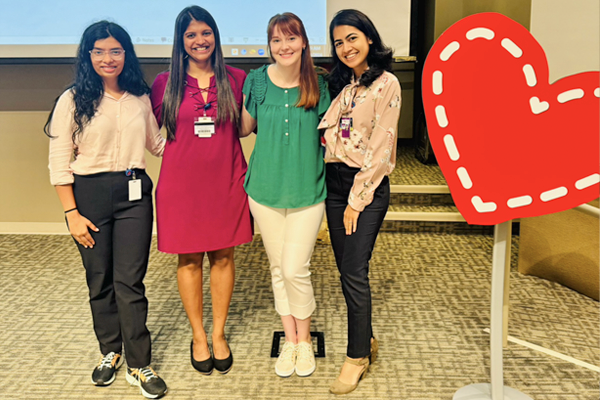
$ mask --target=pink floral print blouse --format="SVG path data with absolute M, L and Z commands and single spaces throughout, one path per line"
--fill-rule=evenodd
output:
M 348 199 L 348 204 L 357 211 L 361 211 L 372 202 L 374 193 L 384 177 L 392 172 L 396 164 L 397 131 L 401 102 L 401 89 L 398 80 L 392 73 L 385 72 L 368 87 L 360 86 L 354 81 L 347 85 L 333 101 L 318 128 L 325 129 L 324 140 L 326 149 L 325 162 L 342 162 L 351 167 L 360 168 L 354 179 L 354 183 Z M 352 118 L 352 129 L 348 137 L 343 137 L 340 123 L 342 118 Z

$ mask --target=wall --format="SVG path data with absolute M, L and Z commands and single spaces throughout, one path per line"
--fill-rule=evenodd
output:
M 61 207 L 48 178 L 47 163 L 48 140 L 41 131 L 53 100 L 71 80 L 73 66 L 65 64 L 25 64 L 21 65 L 0 65 L 0 233 L 16 232 L 27 233 L 45 232 L 66 233 Z M 532 33 L 546 50 L 550 64 L 551 81 L 584 70 L 599 70 L 599 30 L 598 26 L 599 4 L 597 0 L 491 0 L 418 0 L 427 2 L 433 34 L 428 35 L 430 41 L 437 37 L 449 26 L 464 16 L 479 12 L 494 11 L 507 15 L 529 28 L 531 22 Z M 403 87 L 403 105 L 399 131 L 400 138 L 411 138 L 414 82 L 410 64 L 398 64 L 396 73 Z M 150 80 L 168 66 L 164 64 L 143 64 L 146 77 Z M 160 161 L 148 155 L 148 171 L 155 181 L 158 176 Z M 242 141 L 247 156 L 253 147 L 253 136 Z M 241 65 L 247 70 L 258 65 Z
M 561 78 L 575 73 L 600 69 L 600 1 L 596 0 L 532 0 L 531 32 L 545 50 L 549 63 L 550 81 L 553 82 Z
M 0 233 L 67 233 L 63 218 L 62 208 L 48 177 L 48 139 L 42 130 L 54 100 L 72 80 L 72 64 L 23 64 L 21 65 L 0 65 L 0 144 L 0 215 Z M 412 115 L 413 81 L 412 64 L 395 64 L 396 73 L 403 87 L 403 109 L 399 127 L 401 137 L 410 138 L 412 131 Z M 168 68 L 168 64 L 143 64 L 142 68 L 149 83 L 160 72 Z M 147 153 L 148 173 L 156 183 L 160 169 L 160 161 Z M 254 134 L 241 140 L 246 158 L 250 156 L 254 143 Z M 260 65 L 234 65 L 247 71 Z
M 435 28 L 435 38 L 439 37 L 444 31 L 454 23 L 462 18 L 473 14 L 485 12 L 497 12 L 509 17 L 529 29 L 531 6 L 531 0 L 435 0 L 435 13 L 436 11 Z

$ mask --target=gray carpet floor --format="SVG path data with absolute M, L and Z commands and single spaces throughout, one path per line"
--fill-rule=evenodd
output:
M 379 237 L 371 265 L 374 331 L 381 344 L 380 357 L 355 392 L 342 398 L 355 399 L 451 399 L 456 390 L 470 383 L 490 382 L 489 335 L 483 331 L 489 326 L 490 273 L 493 238 L 487 235 L 462 235 L 382 232 Z M 327 387 L 336 376 L 345 354 L 346 328 L 345 306 L 330 246 L 317 243 L 312 263 L 312 276 L 317 303 L 313 328 L 324 333 L 327 357 L 317 359 L 317 370 L 311 377 L 282 379 L 275 375 L 270 351 L 273 332 L 282 328 L 274 308 L 267 259 L 259 236 L 236 250 L 237 279 L 226 332 L 236 361 L 229 375 L 200 376 L 188 363 L 191 331 L 177 291 L 175 256 L 159 253 L 153 243 L 146 283 L 150 306 L 148 324 L 153 336 L 153 365 L 169 386 L 168 399 L 332 399 Z M 102 389 L 90 385 L 90 375 L 100 353 L 93 333 L 83 269 L 73 241 L 67 236 L 22 235 L 0 235 L 0 272 L 2 279 L 0 294 L 0 399 L 142 399 L 137 389 L 126 384 L 124 368 L 119 371 L 116 382 Z M 563 286 L 516 272 L 518 241 L 515 237 L 511 278 L 510 335 L 596 365 L 600 365 L 598 303 Z M 595 400 L 599 399 L 598 373 L 580 366 L 510 342 L 504 353 L 504 383 L 538 400 Z M 204 287 L 206 303 L 205 319 L 207 330 L 211 325 L 210 300 L 207 278 Z

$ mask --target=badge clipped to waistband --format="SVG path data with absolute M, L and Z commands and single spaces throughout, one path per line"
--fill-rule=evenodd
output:
M 130 176 L 133 178 L 128 181 L 128 187 L 129 201 L 137 201 L 142 199 L 142 183 L 141 179 L 136 178 L 135 170 L 129 168 L 126 172 L 126 176 Z

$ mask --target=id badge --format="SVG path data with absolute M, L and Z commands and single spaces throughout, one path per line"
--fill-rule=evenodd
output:
M 350 133 L 352 129 L 352 118 L 348 117 L 342 117 L 340 123 L 340 127 L 342 134 L 342 138 L 348 138 L 350 137 Z
M 215 132 L 215 126 L 214 122 L 211 117 L 197 117 L 194 123 L 194 134 L 201 138 L 210 138 Z
M 141 179 L 133 179 L 128 182 L 129 186 L 129 201 L 134 201 L 141 200 L 142 198 L 142 183 Z

